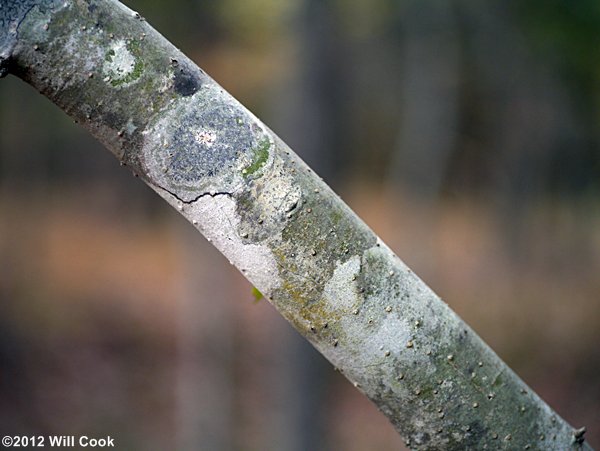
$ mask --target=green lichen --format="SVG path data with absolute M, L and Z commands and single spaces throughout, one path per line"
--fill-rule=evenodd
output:
M 129 74 L 124 77 L 120 79 L 114 79 L 110 81 L 111 85 L 115 87 L 124 84 L 129 83 L 139 78 L 143 71 L 144 65 L 142 61 L 136 59 L 136 61 L 133 70 Z
M 258 146 L 252 149 L 254 154 L 254 158 L 250 165 L 249 165 L 242 170 L 243 175 L 247 177 L 255 173 L 263 167 L 266 163 L 268 159 L 269 155 L 269 150 L 271 146 L 271 142 L 268 138 L 264 138 L 258 145 Z
M 115 52 L 113 49 L 109 49 L 105 54 L 105 61 L 110 62 L 112 62 L 113 58 L 115 54 Z
M 282 271 L 284 281 L 279 289 L 274 292 L 275 302 L 297 329 L 303 331 L 311 341 L 319 343 L 324 346 L 336 346 L 349 340 L 340 324 L 341 317 L 350 312 L 335 308 L 324 293 L 326 284 L 330 281 L 335 269 L 353 256 L 361 254 L 375 244 L 375 237 L 364 228 L 352 228 L 353 221 L 342 221 L 344 211 L 336 203 L 336 199 L 332 196 L 319 184 L 311 184 L 304 187 L 302 201 L 292 214 L 287 214 L 289 219 L 281 232 L 283 246 L 273 249 L 273 253 Z

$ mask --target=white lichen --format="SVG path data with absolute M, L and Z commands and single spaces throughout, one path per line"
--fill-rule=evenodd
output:
M 217 138 L 217 134 L 214 130 L 206 129 L 199 129 L 192 132 L 195 140 L 200 144 L 210 147 L 213 145 Z
M 389 315 L 381 319 L 376 330 L 366 336 L 364 342 L 364 347 L 367 354 L 376 355 L 381 355 L 379 350 L 382 346 L 393 354 L 397 358 L 401 359 L 405 356 L 407 360 L 414 361 L 417 354 L 405 345 L 413 339 L 412 329 L 408 321 L 402 319 L 394 315 Z
M 174 73 L 172 69 L 165 75 L 161 76 L 160 81 L 160 83 L 158 83 L 157 92 L 162 94 L 166 92 L 171 89 L 172 89 L 174 81 Z
M 103 73 L 112 80 L 122 80 L 127 78 L 134 70 L 136 61 L 134 56 L 127 47 L 126 42 L 120 39 L 112 43 L 106 55 L 103 67 Z
M 277 263 L 275 257 L 268 246 L 244 242 L 239 230 L 240 219 L 236 211 L 236 202 L 228 196 L 219 195 L 214 197 L 207 195 L 191 205 L 186 214 L 190 220 L 198 222 L 198 226 L 206 237 L 212 240 L 213 244 L 238 268 L 243 270 L 246 277 L 265 294 L 269 294 L 281 285 Z
M 250 243 L 243 238 L 244 233 L 240 231 L 240 219 L 236 211 L 236 203 L 232 198 L 226 195 L 204 196 L 181 210 L 181 202 L 165 191 L 150 185 L 157 192 L 194 225 L 218 249 L 225 255 L 234 266 L 243 271 L 245 277 L 251 281 L 267 297 L 272 291 L 281 286 L 279 271 L 275 257 L 269 247 L 265 245 Z
M 284 162 L 279 158 L 273 160 L 273 164 L 272 168 L 264 177 L 259 189 L 254 192 L 257 204 L 259 205 L 267 223 L 278 221 L 281 222 L 279 218 L 293 216 L 296 212 L 300 210 L 302 203 L 302 191 L 300 187 L 289 174 L 285 172 Z
M 323 296 L 328 310 L 347 313 L 355 307 L 357 302 L 356 277 L 360 270 L 360 256 L 354 256 L 343 263 L 338 262 L 337 266 L 332 276 L 324 288 Z
M 125 128 L 127 135 L 131 136 L 137 128 L 132 119 L 130 117 L 127 122 Z

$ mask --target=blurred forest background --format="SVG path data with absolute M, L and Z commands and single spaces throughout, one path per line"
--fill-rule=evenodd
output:
M 600 3 L 594 0 L 348 0 L 126 0 L 136 10 L 254 112 L 325 178 L 376 232 L 544 398 L 574 426 L 587 425 L 590 444 L 600 447 Z M 61 111 L 19 80 L 9 77 L 0 81 L 0 433 L 5 434 L 82 434 L 114 437 L 119 449 L 242 450 L 311 450 L 380 451 L 404 449 L 401 440 L 382 415 L 308 346 L 304 344 L 266 301 L 253 299 L 250 284 L 188 224 Z

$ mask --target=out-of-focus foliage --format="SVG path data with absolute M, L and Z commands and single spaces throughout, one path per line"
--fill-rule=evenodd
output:
M 597 27 L 600 22 L 600 4 L 592 0 L 584 0 L 574 3 L 567 0 L 552 0 L 548 1 L 534 0 L 529 0 L 524 2 L 515 1 L 514 6 L 517 12 L 517 16 L 523 29 L 531 41 L 534 51 L 540 52 L 542 57 L 548 58 L 559 67 L 564 76 L 565 80 L 582 91 L 582 101 L 586 100 L 598 108 L 598 97 L 585 95 L 588 90 L 597 90 L 600 83 L 600 66 L 597 61 L 600 43 L 600 34 Z

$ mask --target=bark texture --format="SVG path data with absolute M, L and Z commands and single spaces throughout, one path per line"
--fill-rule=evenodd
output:
M 91 132 L 125 164 L 192 223 L 211 242 L 271 301 L 284 317 L 324 355 L 391 420 L 410 448 L 434 450 L 483 449 L 532 449 L 549 450 L 588 449 L 582 434 L 564 421 L 518 378 L 479 337 L 435 294 L 304 164 L 279 138 L 136 13 L 114 0 L 1 0 L 0 19 L 0 67 L 30 83 Z

